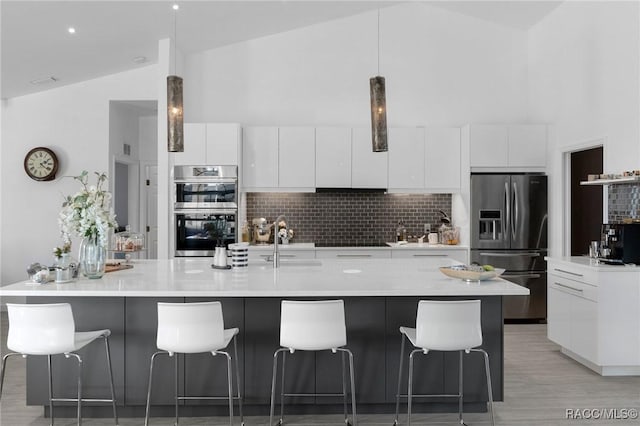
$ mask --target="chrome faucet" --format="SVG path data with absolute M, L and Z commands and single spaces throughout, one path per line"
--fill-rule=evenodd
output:
M 280 221 L 285 221 L 285 228 L 288 235 L 288 223 L 286 217 L 283 215 L 278 216 L 273 225 L 274 235 L 274 242 L 273 263 L 273 267 L 278 269 L 280 262 L 280 256 L 278 248 L 279 244 L 278 245 L 279 237 L 279 225 Z

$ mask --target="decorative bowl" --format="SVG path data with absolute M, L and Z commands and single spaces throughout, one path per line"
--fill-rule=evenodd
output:
M 463 265 L 458 266 L 448 267 L 441 267 L 439 268 L 442 273 L 450 277 L 460 279 L 466 281 L 483 281 L 492 279 L 502 274 L 506 269 L 496 268 L 491 271 L 477 271 L 465 269 L 462 269 Z

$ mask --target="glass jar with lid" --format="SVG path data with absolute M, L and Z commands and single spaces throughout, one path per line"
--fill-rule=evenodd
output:
M 112 241 L 112 250 L 116 252 L 135 252 L 143 250 L 145 246 L 145 237 L 143 234 L 131 231 L 130 225 L 126 225 L 125 231 L 114 233 Z

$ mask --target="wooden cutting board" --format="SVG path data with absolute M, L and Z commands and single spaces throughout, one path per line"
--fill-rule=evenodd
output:
M 122 270 L 130 269 L 134 266 L 129 264 L 111 263 L 107 263 L 105 267 L 105 271 L 106 273 L 111 272 Z

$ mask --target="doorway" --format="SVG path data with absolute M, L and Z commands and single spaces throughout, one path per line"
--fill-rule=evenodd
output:
M 571 231 L 570 256 L 578 256 L 587 254 L 590 241 L 601 241 L 601 225 L 603 221 L 603 186 L 598 185 L 588 186 L 579 185 L 581 181 L 586 181 L 589 174 L 603 174 L 603 146 L 572 152 L 570 156 L 570 209 Z

